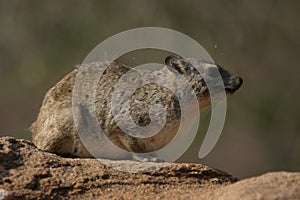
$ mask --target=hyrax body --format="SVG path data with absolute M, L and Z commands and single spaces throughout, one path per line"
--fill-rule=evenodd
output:
M 111 141 L 119 147 L 127 151 L 140 153 L 151 152 L 161 148 L 172 140 L 180 122 L 180 105 L 175 95 L 167 88 L 154 84 L 147 84 L 134 92 L 130 102 L 130 114 L 134 122 L 140 126 L 145 126 L 151 122 L 149 115 L 149 106 L 155 104 L 162 104 L 166 110 L 166 123 L 163 129 L 157 134 L 151 137 L 145 138 L 134 137 L 125 133 L 119 128 L 112 115 L 111 102 L 111 98 L 114 87 L 122 75 L 126 74 L 132 68 L 120 63 L 112 62 L 107 68 L 99 80 L 96 92 L 95 101 L 96 115 L 101 128 Z M 69 155 L 81 157 L 92 157 L 80 140 L 77 130 L 74 123 L 72 107 L 72 94 L 76 76 L 81 66 L 79 66 L 49 90 L 44 99 L 37 120 L 31 125 L 32 133 L 33 143 L 39 148 L 45 151 L 65 155 Z M 174 56 L 168 56 L 165 61 L 166 65 L 179 73 L 186 79 L 193 89 L 199 103 L 199 108 L 202 109 L 210 105 L 210 98 L 208 89 L 203 77 L 187 60 Z M 201 67 L 207 69 L 205 76 L 214 76 L 211 69 L 218 69 L 224 82 L 225 90 L 227 94 L 233 94 L 242 85 L 242 78 L 233 75 L 221 67 L 207 62 L 200 62 Z M 164 79 L 172 84 L 176 84 L 175 71 Z M 92 63 L 87 66 L 96 66 L 102 63 Z M 129 82 L 124 89 L 131 86 Z M 170 70 L 167 68 L 161 70 Z M 179 85 L 177 89 L 181 90 Z

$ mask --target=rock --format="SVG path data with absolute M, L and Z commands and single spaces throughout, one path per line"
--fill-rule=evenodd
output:
M 300 199 L 300 193 L 299 189 L 300 181 L 300 173 L 289 173 L 285 172 L 271 173 L 258 177 L 242 180 L 236 183 L 237 179 L 226 173 L 200 164 L 182 164 L 174 163 L 153 171 L 141 173 L 131 173 L 119 171 L 108 167 L 95 159 L 64 158 L 54 154 L 44 152 L 37 149 L 30 141 L 9 137 L 0 137 L 0 199 L 93 199 L 97 198 L 106 199 L 142 199 L 200 199 L 198 198 L 208 199 Z M 108 161 L 116 165 L 125 164 L 129 166 L 134 166 L 138 169 L 157 167 L 157 163 L 151 163 L 128 161 Z
M 14 193 L 17 198 L 21 198 L 30 199 L 34 198 L 41 199 L 47 199 L 51 198 L 58 199 L 63 198 L 82 199 L 92 199 L 99 197 L 110 199 L 115 198 L 117 199 L 122 197 L 128 199 L 144 196 L 151 199 L 157 197 L 174 198 L 178 198 L 182 196 L 182 200 L 191 195 L 199 194 L 205 190 L 219 187 L 236 181 L 236 179 L 224 172 L 199 164 L 172 164 L 161 169 L 145 173 L 132 173 L 117 171 L 106 166 L 95 159 L 69 158 L 64 158 L 57 155 L 41 151 L 34 146 L 31 142 L 20 139 L 15 139 L 11 137 L 1 137 L 0 142 L 0 188 L 6 188 Z M 153 163 L 144 163 L 136 162 L 135 165 L 152 167 Z M 131 166 L 133 161 L 116 161 L 119 162 L 130 162 Z
M 249 179 L 242 180 L 234 184 L 221 188 L 214 192 L 214 194 L 208 195 L 206 193 L 205 197 L 209 196 L 213 199 L 226 199 L 237 200 L 244 199 L 242 200 L 265 199 L 300 199 L 300 173 L 276 172 L 268 173 L 258 177 L 249 178 Z

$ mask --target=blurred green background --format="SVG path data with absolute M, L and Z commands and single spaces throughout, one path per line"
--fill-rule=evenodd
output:
M 300 28 L 299 24 L 300 14 L 300 1 L 259 0 L 203 1 L 199 0 L 173 1 L 146 0 L 126 1 L 94 1 L 72 0 L 32 1 L 0 0 L 0 7 L 0 112 L 0 135 L 10 135 L 20 138 L 30 139 L 29 126 L 36 118 L 45 93 L 77 64 L 82 62 L 85 57 L 98 43 L 115 34 L 133 28 L 148 26 L 155 26 L 173 29 L 190 36 L 203 45 L 217 63 L 244 78 L 244 84 L 239 92 L 229 99 L 226 123 L 221 138 L 211 153 L 204 159 L 198 161 L 228 172 L 240 178 L 247 177 L 270 171 L 286 170 L 291 171 L 300 171 L 300 101 L 299 86 Z M 190 155 L 190 158 L 196 159 L 197 155 Z M 187 158 L 182 161 L 192 161 Z M 193 148 L 196 153 L 199 149 Z

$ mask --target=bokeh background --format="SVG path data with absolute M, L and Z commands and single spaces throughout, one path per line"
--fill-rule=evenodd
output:
M 31 139 L 28 127 L 36 118 L 43 98 L 47 90 L 57 82 L 77 64 L 82 62 L 85 57 L 98 43 L 115 34 L 133 28 L 148 26 L 164 27 L 176 30 L 188 35 L 203 45 L 217 63 L 244 78 L 244 85 L 237 94 L 229 99 L 226 123 L 220 139 L 211 153 L 203 161 L 196 158 L 200 143 L 188 151 L 181 161 L 200 162 L 228 172 L 240 178 L 248 177 L 271 171 L 285 170 L 290 171 L 300 171 L 300 96 L 299 92 L 300 72 L 299 60 L 300 56 L 300 1 L 258 0 L 204 1 L 200 0 L 172 1 L 146 0 L 124 1 L 120 0 L 110 1 L 55 0 L 49 1 L 32 1 L 0 0 L 0 136 L 9 135 L 19 138 Z

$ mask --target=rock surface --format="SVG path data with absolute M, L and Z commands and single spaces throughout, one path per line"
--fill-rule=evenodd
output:
M 237 179 L 226 173 L 200 164 L 172 164 L 153 171 L 141 173 L 134 173 L 122 172 L 108 167 L 95 159 L 64 158 L 54 154 L 43 152 L 38 149 L 30 142 L 26 140 L 17 139 L 10 137 L 2 137 L 0 140 L 0 199 L 112 199 L 200 199 L 300 199 L 300 173 L 291 173 L 283 172 L 271 173 L 258 177 L 242 180 L 236 183 Z M 134 166 L 141 169 L 145 167 L 157 167 L 156 163 L 142 163 L 131 161 L 118 161 L 115 165 L 125 164 L 129 166 Z

